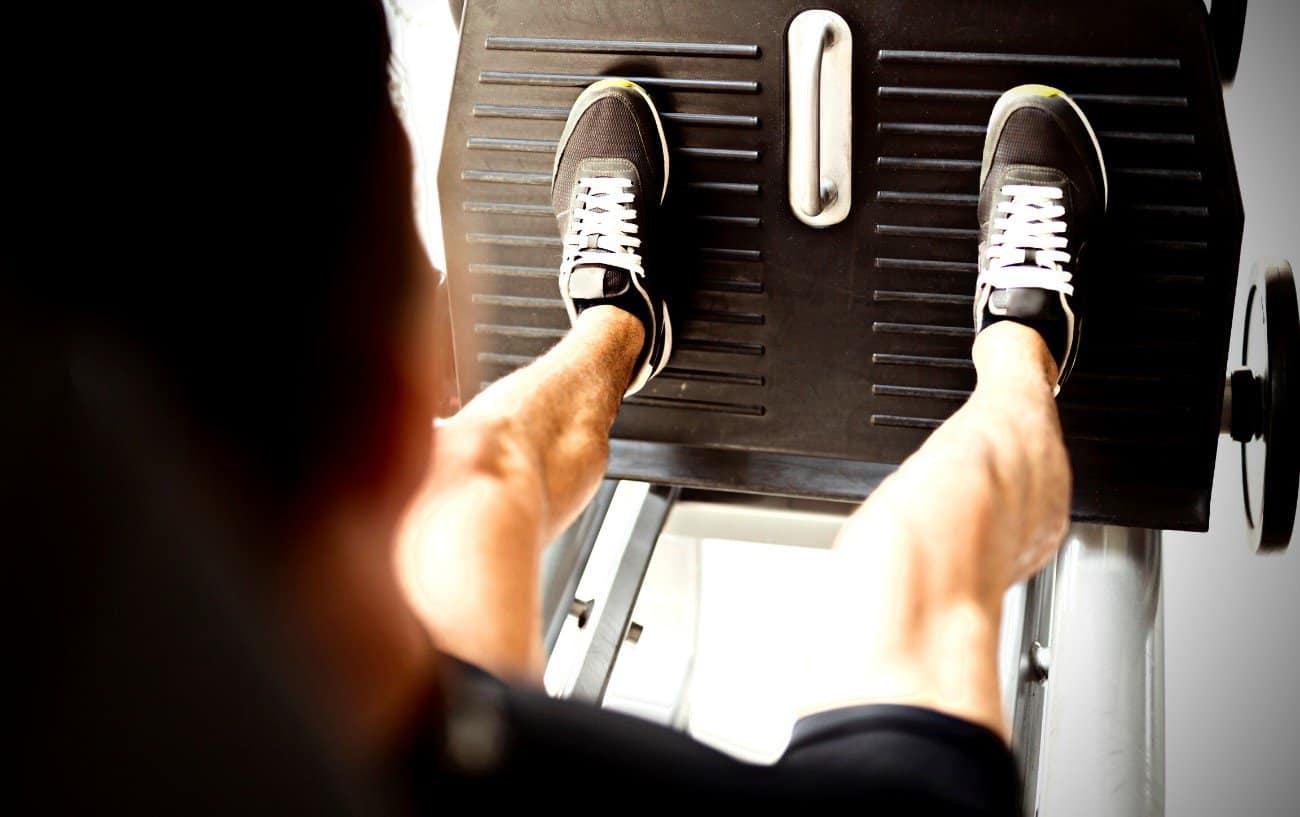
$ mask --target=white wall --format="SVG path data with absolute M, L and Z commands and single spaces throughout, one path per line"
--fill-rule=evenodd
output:
M 1300 815 L 1300 588 L 1300 540 L 1281 556 L 1254 556 L 1245 541 L 1236 448 L 1224 441 L 1219 448 L 1209 534 L 1168 533 L 1165 540 L 1167 814 L 1179 817 L 1230 815 Z M 1260 256 L 1283 255 L 1300 269 L 1300 56 L 1300 4 L 1294 0 L 1250 0 L 1240 73 L 1225 99 L 1246 217 L 1233 349 L 1241 348 L 1241 314 L 1251 261 Z

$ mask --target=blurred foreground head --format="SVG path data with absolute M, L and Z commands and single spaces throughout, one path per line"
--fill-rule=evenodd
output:
M 378 791 L 366 775 L 381 759 L 355 735 L 356 721 L 338 690 L 365 680 L 336 678 L 329 641 L 381 645 L 355 655 L 356 675 L 385 672 L 384 638 L 326 628 L 304 634 L 298 614 L 324 597 L 340 621 L 401 629 L 364 604 L 368 588 L 350 585 L 330 556 L 368 538 L 381 565 L 393 525 L 427 465 L 435 391 L 429 348 L 433 281 L 413 226 L 410 150 L 388 96 L 388 37 L 379 3 L 348 2 L 267 10 L 265 4 L 216 3 L 183 20 L 176 8 L 63 12 L 65 19 L 8 21 L 8 31 L 38 48 L 16 76 L 18 145 L 4 157 L 9 218 L 0 258 L 3 489 L 18 632 L 20 799 L 39 812 L 122 806 L 171 811 L 374 811 Z

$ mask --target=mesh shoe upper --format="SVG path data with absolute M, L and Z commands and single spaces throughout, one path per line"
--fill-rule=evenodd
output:
M 991 216 L 992 201 L 1001 185 L 1000 176 L 1015 166 L 1044 167 L 1058 171 L 1068 182 L 1067 199 L 1073 204 L 1070 210 L 1080 228 L 1105 209 L 1101 157 L 1093 145 L 1087 131 L 1067 103 L 1059 97 L 1040 98 L 1043 103 L 1034 102 L 1019 107 L 1007 117 L 994 143 L 991 157 L 986 160 L 979 204 L 979 220 L 982 228 Z M 1071 229 L 1076 239 L 1082 231 Z
M 585 158 L 619 158 L 629 160 L 637 170 L 646 195 L 657 204 L 661 201 L 665 174 L 659 137 L 653 121 L 633 107 L 644 102 L 638 97 L 612 88 L 604 92 L 581 113 L 580 118 L 558 150 L 552 190 L 552 204 L 563 233 L 574 185 L 578 179 L 577 166 Z

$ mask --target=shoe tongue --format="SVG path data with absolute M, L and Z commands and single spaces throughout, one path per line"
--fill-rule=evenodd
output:
M 617 296 L 626 292 L 630 286 L 629 272 L 620 268 L 595 265 L 585 265 L 576 267 L 571 271 L 568 282 L 569 296 L 575 299 L 599 299 Z
M 1069 179 L 1065 174 L 1054 168 L 1026 165 L 1019 165 L 1008 169 L 1003 179 L 1003 184 L 1047 185 L 1054 186 L 1061 186 L 1069 183 Z
M 1041 250 L 1036 248 L 1030 248 L 1025 250 L 1025 264 L 1029 264 L 1042 267 L 1045 269 L 1052 269 L 1056 268 L 1051 263 L 1039 261 L 1038 257 Z

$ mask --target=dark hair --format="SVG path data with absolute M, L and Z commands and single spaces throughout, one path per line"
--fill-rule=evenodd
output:
M 63 114 L 47 132 L 63 135 L 36 147 L 44 156 L 22 190 L 10 193 L 25 209 L 4 261 L 6 279 L 29 306 L 53 320 L 109 333 L 134 345 L 199 427 L 258 478 L 257 490 L 278 503 L 359 443 L 387 399 L 383 379 L 406 302 L 425 267 L 412 212 L 410 151 L 388 95 L 389 40 L 380 4 L 349 1 L 267 10 L 267 4 L 207 6 L 204 17 L 159 33 L 170 17 L 156 16 L 127 35 L 84 44 L 94 56 L 77 62 L 84 74 L 68 96 L 44 87 Z

